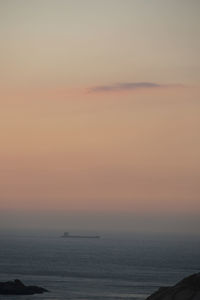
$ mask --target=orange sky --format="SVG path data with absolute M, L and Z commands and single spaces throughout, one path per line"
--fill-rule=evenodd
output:
M 0 99 L 0 137 L 1 141 L 0 154 L 0 209 L 59 210 L 94 210 L 146 212 L 200 212 L 199 191 L 200 163 L 200 145 L 199 132 L 200 128 L 199 39 L 198 1 L 173 1 L 161 2 L 157 0 L 147 1 L 84 1 L 84 7 L 81 1 L 26 1 L 1 1 L 0 5 L 1 17 L 0 26 L 2 50 L 0 57 L 1 68 Z

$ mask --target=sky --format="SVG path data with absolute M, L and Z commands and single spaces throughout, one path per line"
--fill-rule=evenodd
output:
M 199 137 L 200 123 L 200 39 L 199 9 L 200 4 L 199 0 L 128 0 L 124 1 L 118 0 L 0 0 L 0 140 L 0 216 L 15 213 L 56 213 L 77 214 L 81 212 L 92 215 L 97 213 L 120 214 L 128 213 L 134 216 L 165 216 L 176 215 L 183 219 L 186 215 L 192 218 L 200 215 L 200 141 Z

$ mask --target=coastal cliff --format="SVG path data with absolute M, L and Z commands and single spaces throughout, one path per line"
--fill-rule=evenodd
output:
M 41 287 L 33 286 L 26 286 L 19 280 L 17 279 L 13 281 L 1 282 L 0 283 L 0 294 L 3 295 L 27 295 L 40 294 L 46 292 L 48 292 L 49 291 Z
M 162 287 L 157 291 L 147 298 L 146 300 L 200 300 L 200 273 L 197 273 L 185 278 L 173 286 L 171 287 Z

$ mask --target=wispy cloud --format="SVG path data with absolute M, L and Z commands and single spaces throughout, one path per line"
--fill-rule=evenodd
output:
M 121 83 L 117 83 L 109 85 L 101 85 L 92 87 L 88 89 L 89 93 L 96 93 L 107 92 L 124 91 L 142 89 L 163 88 L 174 87 L 180 86 L 182 85 L 168 84 L 162 84 L 151 82 L 125 82 Z

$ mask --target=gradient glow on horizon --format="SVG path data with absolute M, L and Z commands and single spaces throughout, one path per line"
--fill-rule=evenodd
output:
M 0 210 L 10 210 L 115 211 L 127 211 L 135 213 L 200 213 L 200 141 L 199 137 L 200 125 L 200 46 L 199 1 L 173 0 L 164 1 L 156 0 L 125 0 L 78 1 L 70 0 L 0 0 L 0 40 L 1 44 L 0 63 L 0 136 L 1 140 L 0 155 Z

